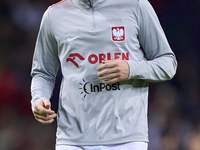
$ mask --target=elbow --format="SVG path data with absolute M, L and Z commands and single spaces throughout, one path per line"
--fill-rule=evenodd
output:
M 175 71 L 173 72 L 171 72 L 166 75 L 166 81 L 173 79 L 173 78 L 175 75 Z
M 174 56 L 172 57 L 165 57 L 165 61 L 161 63 L 162 62 L 157 63 L 160 65 L 158 65 L 160 69 L 161 73 L 160 71 L 160 74 L 157 74 L 157 76 L 159 80 L 159 82 L 171 80 L 175 75 L 177 70 L 177 61 L 175 57 Z
M 171 80 L 175 75 L 177 70 L 177 66 L 178 66 L 176 58 L 174 58 L 172 62 L 172 65 L 167 73 L 166 78 L 166 80 Z

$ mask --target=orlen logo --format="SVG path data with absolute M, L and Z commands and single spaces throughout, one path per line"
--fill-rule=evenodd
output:
M 77 53 L 73 53 L 69 55 L 69 58 L 67 58 L 66 62 L 70 61 L 71 62 L 78 68 L 79 68 L 79 66 L 75 61 L 75 59 L 76 57 L 80 59 L 80 60 L 84 60 L 86 59 L 79 54 Z
M 121 90 L 120 89 L 120 84 L 119 82 L 112 84 L 108 84 L 102 83 L 94 84 L 90 82 L 88 82 L 83 79 L 82 78 L 83 82 L 79 83 L 80 85 L 81 95 L 83 94 L 84 99 L 86 96 L 86 95 L 96 92 L 111 91 Z
M 128 60 L 129 60 L 129 53 L 105 53 L 107 54 L 103 53 L 99 53 L 101 54 L 92 54 L 88 56 L 87 61 L 91 64 L 102 63 L 102 61 L 115 59 Z M 69 56 L 69 58 L 67 58 L 66 62 L 70 62 L 69 61 L 74 64 L 78 69 L 79 67 L 79 66 L 77 62 L 75 60 L 76 57 L 83 61 L 84 59 L 85 61 L 85 58 L 79 54 L 77 53 L 71 53 Z

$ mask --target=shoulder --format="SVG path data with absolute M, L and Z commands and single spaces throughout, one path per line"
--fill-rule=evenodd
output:
M 44 16 L 48 16 L 48 17 L 51 21 L 53 18 L 53 20 L 60 17 L 61 16 L 63 15 L 61 14 L 66 14 L 66 10 L 67 12 L 71 6 L 70 0 L 62 0 L 58 2 L 48 7 L 49 8 L 45 11 Z
M 145 7 L 143 8 L 151 6 L 150 2 L 147 0 L 137 0 L 139 5 L 139 7 Z
M 64 4 L 69 2 L 69 0 L 62 0 L 50 6 L 49 7 L 48 9 L 56 8 L 57 7 L 65 5 Z
M 44 13 L 42 19 L 41 24 L 43 27 L 44 25 L 46 29 L 52 22 L 52 19 L 54 23 L 57 19 L 58 18 L 60 18 L 57 16 L 61 16 L 61 15 L 63 11 L 66 7 L 67 6 L 69 5 L 69 0 L 62 0 L 48 7 Z

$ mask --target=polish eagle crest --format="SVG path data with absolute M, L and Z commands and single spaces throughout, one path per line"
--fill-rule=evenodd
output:
M 112 30 L 112 40 L 115 41 L 119 41 L 117 42 L 121 41 L 124 41 L 125 39 L 125 32 L 124 27 L 112 27 L 111 32 Z

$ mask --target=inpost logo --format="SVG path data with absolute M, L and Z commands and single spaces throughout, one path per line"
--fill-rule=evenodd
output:
M 82 78 L 82 82 L 79 83 L 80 85 L 81 95 L 83 95 L 84 98 L 88 95 L 92 93 L 98 92 L 109 91 L 113 91 L 120 90 L 120 83 L 118 82 L 113 84 L 109 84 L 101 83 L 96 84 L 89 82 L 88 82 L 83 79 Z

